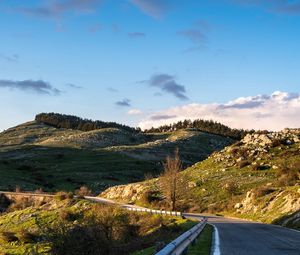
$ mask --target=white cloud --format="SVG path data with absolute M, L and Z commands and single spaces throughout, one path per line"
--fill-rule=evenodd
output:
M 207 104 L 199 104 L 195 103 L 177 107 L 175 107 L 153 113 L 139 123 L 139 126 L 143 129 L 172 123 L 186 119 L 211 119 L 217 121 L 234 128 L 280 130 L 286 127 L 300 127 L 300 94 L 297 94 L 277 91 L 270 95 L 261 95 L 237 98 L 224 104 L 215 103 Z
M 142 115 L 143 113 L 141 110 L 137 109 L 132 109 L 128 111 L 127 114 L 130 115 Z

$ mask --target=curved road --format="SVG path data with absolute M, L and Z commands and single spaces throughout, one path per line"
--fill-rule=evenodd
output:
M 243 220 L 227 218 L 215 216 L 183 213 L 184 217 L 198 220 L 204 217 L 208 218 L 208 223 L 214 226 L 216 230 L 215 233 L 215 250 L 212 255 L 288 255 L 300 255 L 300 232 L 298 231 L 285 228 L 278 226 L 259 223 Z M 94 201 L 108 203 L 114 203 L 110 200 L 97 197 Z M 121 207 L 137 207 L 137 206 L 122 204 Z
M 252 222 L 248 221 L 207 215 L 183 213 L 184 217 L 198 220 L 206 217 L 209 223 L 215 227 L 215 242 L 213 255 L 290 255 L 300 255 L 300 231 L 292 230 L 278 226 Z M 134 207 L 135 208 L 143 208 L 136 206 L 117 203 L 111 200 L 98 197 L 90 197 L 86 196 L 85 198 L 92 201 L 100 203 L 118 204 L 120 206 L 124 208 Z M 22 193 L 8 192 L 0 192 L 9 195 L 17 195 L 15 194 L 30 196 L 52 196 L 47 194 Z
M 300 255 L 300 232 L 277 226 L 240 220 L 226 218 L 213 216 L 207 216 L 208 223 L 214 225 L 217 230 L 216 244 L 218 247 L 218 240 L 219 242 L 219 249 L 217 248 L 213 254 L 214 255 L 222 254 L 223 255 Z M 200 215 L 194 214 L 183 214 L 188 218 L 195 218 L 200 217 Z

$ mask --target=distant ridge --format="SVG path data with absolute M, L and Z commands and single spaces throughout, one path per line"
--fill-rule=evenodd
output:
M 253 133 L 255 131 L 253 130 L 234 129 L 227 126 L 218 122 L 216 122 L 212 120 L 207 120 L 197 119 L 193 121 L 189 120 L 179 121 L 179 122 L 154 128 L 153 127 L 149 129 L 144 131 L 144 132 L 149 133 L 159 132 L 157 133 L 175 131 L 177 130 L 190 128 L 192 129 L 196 129 L 199 131 L 205 132 L 232 138 L 238 140 L 239 140 L 249 133 Z
M 63 128 L 77 130 L 86 131 L 90 131 L 98 129 L 107 128 L 120 128 L 127 131 L 132 132 L 140 132 L 139 128 L 135 128 L 120 124 L 113 122 L 95 121 L 88 119 L 83 119 L 79 117 L 71 115 L 68 115 L 56 113 L 41 113 L 36 115 L 35 120 L 39 123 L 41 123 L 58 128 Z

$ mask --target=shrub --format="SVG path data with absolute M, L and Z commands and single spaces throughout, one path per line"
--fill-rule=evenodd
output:
M 27 244 L 25 243 L 32 243 L 36 242 L 38 237 L 37 234 L 34 233 L 26 230 L 24 229 L 22 229 L 17 235 L 20 242 Z
M 252 168 L 253 171 L 267 170 L 270 169 L 270 166 L 266 165 L 256 165 L 258 164 L 252 166 Z
M 278 139 L 274 139 L 272 142 L 271 147 L 277 147 L 282 145 L 283 143 L 284 145 L 284 140 Z
M 78 214 L 74 212 L 73 212 L 70 210 L 63 209 L 59 212 L 59 216 L 61 220 L 66 221 L 73 221 L 77 220 L 78 216 Z
M 261 187 L 257 188 L 254 192 L 254 195 L 256 198 L 264 196 L 270 194 L 275 191 L 275 189 L 266 187 Z
M 289 166 L 286 163 L 282 165 L 281 166 L 277 171 L 277 175 L 278 179 L 277 184 L 280 186 L 291 186 L 296 184 L 300 179 L 300 161 L 298 161 L 293 164 Z
M 110 254 L 110 248 L 111 246 L 104 238 L 103 234 L 97 226 L 83 226 L 77 225 L 70 229 L 65 232 L 61 230 L 59 225 L 52 229 L 53 232 L 51 240 L 52 244 L 51 254 L 56 255 L 63 255 L 67 254 L 78 255 L 105 255 Z
M 72 192 L 58 192 L 56 193 L 54 198 L 59 201 L 62 201 L 68 199 L 73 199 L 73 197 L 74 197 Z
M 44 193 L 42 188 L 38 188 L 40 189 L 37 189 L 33 192 L 39 194 L 43 194 Z
M 6 211 L 7 210 L 11 203 L 11 202 L 4 194 L 0 194 L 0 212 Z
M 242 141 L 236 141 L 238 142 L 234 143 L 234 146 L 240 147 L 241 146 L 244 144 Z
M 151 191 L 149 190 L 142 194 L 141 199 L 140 198 L 141 203 L 146 204 L 146 205 L 150 204 L 154 202 L 161 201 L 161 193 L 157 191 Z
M 226 183 L 223 187 L 223 188 L 229 195 L 233 195 L 237 194 L 238 188 L 238 187 L 237 183 L 233 181 L 230 181 Z
M 237 163 L 239 164 L 237 164 L 240 169 L 245 167 L 251 164 L 251 162 L 247 160 L 243 160 L 239 162 Z
M 23 191 L 22 190 L 20 186 L 16 186 L 15 191 L 15 192 L 19 193 Z
M 19 240 L 15 233 L 7 231 L 4 231 L 0 233 L 0 238 L 5 242 L 14 242 Z
M 80 189 L 76 191 L 76 194 L 78 198 L 83 198 L 84 196 L 88 196 L 92 194 L 91 190 L 89 190 L 86 186 L 82 186 L 81 188 L 80 186 Z
M 24 209 L 35 205 L 34 200 L 30 198 L 22 197 L 17 197 L 10 206 L 9 209 L 11 211 L 19 210 L 23 210 Z

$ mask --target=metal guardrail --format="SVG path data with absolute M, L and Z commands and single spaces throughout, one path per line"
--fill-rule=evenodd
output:
M 8 195 L 17 196 L 15 195 L 20 196 L 27 196 L 44 197 L 53 197 L 56 196 L 51 194 L 45 193 L 40 193 L 24 192 L 25 191 L 19 192 L 14 192 L 4 191 L 0 191 L 0 194 Z
M 201 222 L 186 232 L 174 240 L 157 253 L 154 255 L 178 255 L 182 254 L 187 251 L 189 245 L 193 244 L 196 239 L 200 234 L 204 228 L 207 222 L 207 219 L 203 219 Z
M 173 216 L 177 216 L 181 217 L 182 215 L 182 213 L 181 212 L 177 212 L 161 210 L 156 210 L 145 208 L 129 207 L 123 207 L 126 208 L 128 210 L 138 212 L 146 212 L 154 214 L 166 215 Z

